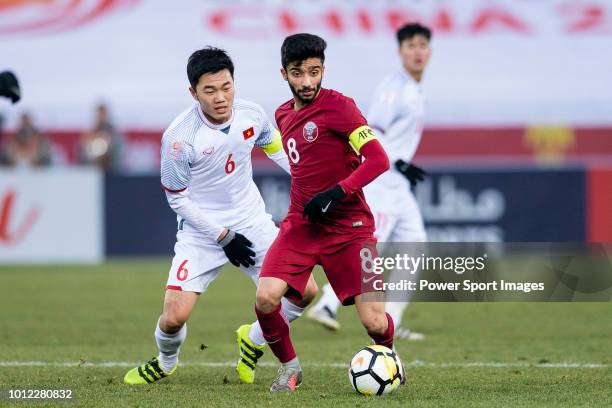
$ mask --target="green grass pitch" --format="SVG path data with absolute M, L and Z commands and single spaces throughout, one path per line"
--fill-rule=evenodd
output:
M 420 342 L 399 341 L 396 346 L 407 367 L 408 385 L 391 396 L 366 398 L 355 394 L 348 382 L 346 366 L 354 354 L 369 341 L 352 308 L 345 308 L 339 313 L 343 331 L 332 333 L 302 318 L 293 325 L 292 335 L 304 369 L 304 384 L 296 393 L 272 396 L 267 390 L 276 372 L 273 355 L 267 350 L 254 385 L 239 384 L 232 365 L 237 358 L 234 331 L 239 325 L 253 320 L 254 285 L 235 268 L 228 267 L 202 297 L 188 325 L 188 338 L 182 349 L 180 360 L 183 364 L 172 377 L 152 386 L 132 387 L 122 384 L 122 377 L 132 364 L 144 361 L 157 354 L 152 332 L 161 307 L 169 259 L 114 260 L 99 266 L 56 266 L 0 267 L 0 391 L 12 388 L 73 388 L 75 399 L 60 406 L 162 407 L 205 406 L 328 407 L 413 406 L 434 407 L 513 406 L 612 406 L 612 303 L 417 303 L 410 306 L 403 321 L 413 329 L 427 333 L 427 340 Z M 25 406 L 29 404 L 0 400 L 0 406 Z M 57 402 L 31 403 L 35 407 L 58 406 Z M 320 286 L 325 280 L 319 271 L 316 276 Z

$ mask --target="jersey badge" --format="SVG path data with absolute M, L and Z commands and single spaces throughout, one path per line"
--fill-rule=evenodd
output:
M 179 157 L 179 154 L 182 149 L 182 145 L 181 142 L 177 141 L 173 141 L 171 145 L 169 150 L 173 160 L 177 161 Z
M 252 127 L 249 128 L 243 131 L 243 135 L 245 141 L 246 140 L 250 138 L 255 135 L 254 128 Z
M 314 122 L 310 121 L 304 125 L 303 132 L 303 136 L 306 141 L 310 143 L 316 140 L 318 136 L 318 128 L 317 126 Z

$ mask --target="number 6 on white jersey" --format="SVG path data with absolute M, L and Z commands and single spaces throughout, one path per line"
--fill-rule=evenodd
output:
M 299 154 L 296 148 L 297 146 L 296 142 L 294 138 L 289 138 L 287 142 L 287 146 L 288 152 L 289 157 L 294 164 L 296 164 L 299 162 L 300 158 Z

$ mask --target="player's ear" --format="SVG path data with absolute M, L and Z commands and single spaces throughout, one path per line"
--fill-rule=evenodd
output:
M 196 101 L 197 99 L 197 95 L 195 90 L 190 86 L 189 89 L 189 91 L 192 96 Z
M 280 71 L 282 76 L 285 81 L 288 81 L 287 70 L 286 72 L 285 68 L 281 68 Z

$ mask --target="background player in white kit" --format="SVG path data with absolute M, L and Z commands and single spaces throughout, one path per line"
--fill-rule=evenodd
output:
M 252 178 L 251 150 L 256 146 L 261 148 L 289 174 L 288 158 L 282 148 L 280 135 L 259 105 L 243 100 L 234 100 L 233 63 L 225 51 L 209 47 L 195 52 L 190 56 L 187 67 L 191 95 L 197 102 L 174 120 L 163 135 L 161 151 L 161 180 L 170 207 L 177 213 L 178 227 L 175 254 L 167 283 L 163 311 L 156 326 L 155 337 L 160 354 L 146 363 L 131 370 L 123 377 L 126 384 L 145 384 L 154 382 L 173 374 L 177 367 L 179 350 L 186 337 L 186 324 L 199 296 L 217 276 L 228 260 L 238 267 L 256 283 L 264 256 L 279 231 L 266 211 L 263 200 Z M 241 326 L 242 332 L 237 335 L 252 348 L 250 364 L 255 366 L 265 344 L 259 324 Z M 283 311 L 290 322 L 301 315 L 303 308 L 316 294 L 316 284 L 311 279 L 305 303 L 299 306 L 283 299 Z M 243 381 L 250 381 L 248 369 L 245 377 Z
M 376 90 L 367 117 L 368 122 L 377 132 L 392 165 L 388 171 L 364 188 L 366 200 L 374 215 L 376 226 L 375 234 L 379 242 L 400 242 L 413 243 L 426 241 L 426 234 L 422 217 L 411 189 L 424 178 L 425 172 L 411 163 L 422 135 L 424 111 L 423 104 L 423 96 L 420 83 L 431 53 L 430 45 L 431 33 L 429 28 L 416 23 L 404 25 L 396 33 L 399 46 L 399 53 L 402 63 L 402 68 L 382 81 Z M 340 304 L 330 285 L 325 284 L 321 298 L 307 313 L 308 317 L 333 330 L 337 330 L 341 327 L 335 317 Z M 424 338 L 423 334 L 411 331 L 401 326 L 402 315 L 409 301 L 409 291 L 401 302 L 387 302 L 386 311 L 392 316 L 395 326 L 395 337 L 419 340 Z

